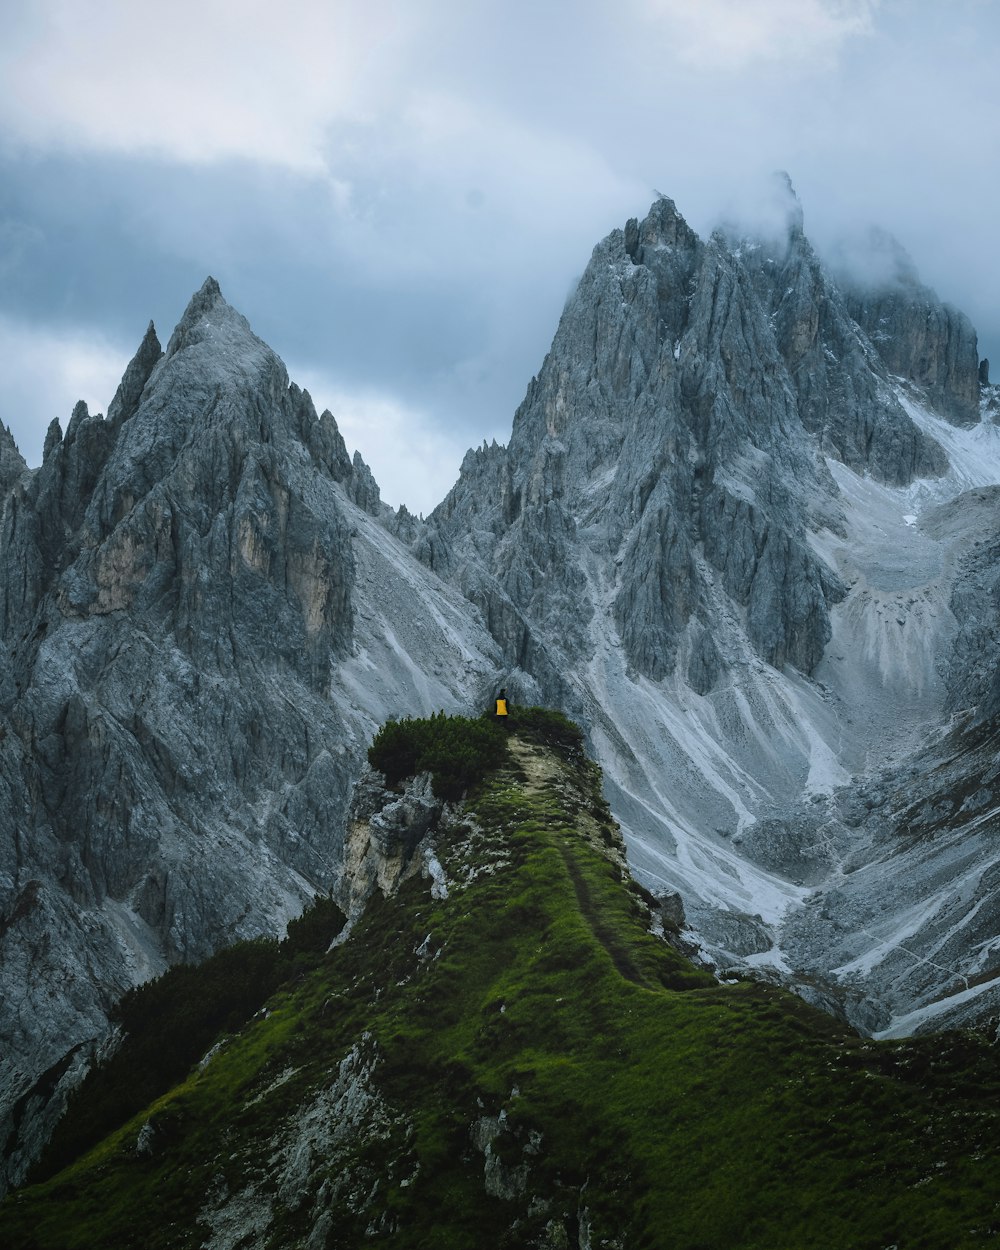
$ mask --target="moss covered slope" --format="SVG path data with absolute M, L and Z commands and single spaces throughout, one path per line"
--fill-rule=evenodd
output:
M 346 941 L 315 961 L 299 962 L 261 1014 L 226 1038 L 210 1059 L 53 1178 L 11 1196 L 0 1210 L 0 1244 L 11 1247 L 270 1247 L 345 1248 L 384 1242 L 395 1247 L 648 1247 L 653 1248 L 964 1247 L 989 1243 L 999 1231 L 1000 1167 L 996 1154 L 1000 1068 L 993 1045 L 970 1033 L 886 1045 L 865 1041 L 782 991 L 749 982 L 721 986 L 650 932 L 650 909 L 626 873 L 619 835 L 601 798 L 598 772 L 582 755 L 578 734 L 562 719 L 533 712 L 512 723 L 509 748 L 438 825 L 423 858 L 435 871 L 410 875 L 391 899 L 375 895 Z

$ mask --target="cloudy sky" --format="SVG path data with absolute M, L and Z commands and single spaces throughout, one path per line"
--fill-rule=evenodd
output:
M 700 233 L 724 216 L 752 218 L 764 176 L 787 168 L 804 205 L 807 231 L 822 252 L 844 232 L 879 223 L 900 238 L 927 282 L 973 317 L 982 353 L 1000 361 L 996 227 L 1000 108 L 1000 5 L 993 0 L 463 0 L 170 0 L 0 0 L 0 411 L 30 464 L 38 463 L 45 428 L 54 415 L 66 420 L 77 397 L 103 412 L 151 317 L 164 340 L 208 272 L 322 407 L 331 407 L 349 443 L 371 464 L 389 502 L 428 511 L 453 483 L 464 449 L 487 438 L 507 439 L 514 410 L 545 354 L 566 297 L 599 238 L 666 192 Z

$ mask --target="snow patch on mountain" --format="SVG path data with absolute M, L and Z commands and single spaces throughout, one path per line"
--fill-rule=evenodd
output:
M 950 466 L 946 474 L 937 479 L 918 480 L 906 489 L 916 503 L 941 502 L 962 492 L 978 487 L 1000 483 L 1000 427 L 985 419 L 970 427 L 956 426 L 942 419 L 916 400 L 907 388 L 901 386 L 896 390 L 899 401 L 914 423 L 937 441 L 945 449 Z

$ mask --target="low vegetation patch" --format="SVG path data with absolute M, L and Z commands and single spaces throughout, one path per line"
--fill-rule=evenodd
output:
M 289 925 L 285 940 L 262 939 L 238 942 L 197 965 L 177 965 L 157 978 L 127 993 L 112 1010 L 111 1021 L 122 1031 L 122 1040 L 110 1059 L 92 1069 L 76 1091 L 47 1148 L 30 1177 L 33 1182 L 53 1175 L 185 1078 L 189 1070 L 221 1036 L 238 1031 L 290 977 L 314 968 L 346 920 L 331 899 L 320 899 Z
M 559 711 L 543 707 L 519 707 L 511 704 L 506 722 L 509 732 L 514 732 L 529 741 L 552 748 L 565 757 L 584 759 L 584 736 L 580 727 Z
M 424 719 L 407 719 L 389 722 L 379 730 L 368 752 L 369 764 L 385 775 L 389 786 L 397 786 L 403 780 L 423 772 L 431 772 L 433 791 L 439 798 L 457 800 L 487 773 L 502 764 L 507 756 L 506 732 L 496 718 L 484 716 L 476 719 L 440 713 Z

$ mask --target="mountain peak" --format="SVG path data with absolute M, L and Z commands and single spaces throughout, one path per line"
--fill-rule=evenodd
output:
M 785 170 L 776 170 L 772 178 L 772 185 L 775 203 L 781 208 L 786 216 L 789 235 L 802 234 L 804 227 L 804 215 L 801 203 L 793 185 L 790 175 Z
M 875 226 L 840 245 L 833 262 L 850 314 L 868 335 L 890 372 L 918 385 L 938 412 L 954 423 L 970 426 L 980 421 L 979 358 L 976 330 L 966 315 L 940 300 L 936 292 L 922 283 L 915 264 L 904 246 L 888 230 Z
M 679 232 L 690 230 L 685 219 L 678 209 L 674 200 L 659 192 L 657 197 L 653 202 L 641 226 L 644 242 L 650 242 L 669 237 L 674 237 Z
M 249 324 L 244 317 L 227 303 L 215 278 L 209 275 L 191 298 L 169 341 L 165 355 L 168 359 L 197 339 L 195 331 L 207 318 L 217 322 L 230 321 L 237 325 L 248 335 L 253 337 Z
M 225 302 L 218 282 L 213 276 L 208 275 L 198 290 L 192 297 L 182 318 L 182 322 L 190 316 L 196 316 L 206 311 L 219 301 Z
M 129 364 L 108 410 L 108 419 L 120 424 L 129 418 L 136 411 L 146 384 L 155 366 L 164 355 L 152 319 L 137 350 Z

